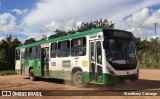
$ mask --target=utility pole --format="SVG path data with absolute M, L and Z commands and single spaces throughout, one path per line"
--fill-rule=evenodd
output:
M 157 55 L 157 50 L 158 52 L 157 47 L 157 42 L 158 44 L 157 39 L 157 33 L 156 29 L 157 23 L 154 23 L 155 29 L 155 33 L 156 45 L 156 58 L 158 58 Z

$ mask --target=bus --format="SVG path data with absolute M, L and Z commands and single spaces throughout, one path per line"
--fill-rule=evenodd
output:
M 127 31 L 115 29 L 98 28 L 82 32 L 78 32 L 74 34 L 68 34 L 68 35 L 52 39 L 42 41 L 31 44 L 20 46 L 16 48 L 15 57 L 15 70 L 18 74 L 27 75 L 29 76 L 30 80 L 34 81 L 37 77 L 48 78 L 54 78 L 58 79 L 71 80 L 75 86 L 80 87 L 86 87 L 88 83 L 101 84 L 115 84 L 121 82 L 126 82 L 138 79 L 139 75 L 139 68 L 137 64 L 137 59 L 135 46 L 134 41 L 134 37 L 132 33 Z

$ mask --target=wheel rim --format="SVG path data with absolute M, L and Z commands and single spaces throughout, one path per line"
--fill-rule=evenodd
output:
M 78 75 L 77 78 L 77 80 L 78 84 L 82 84 L 83 83 L 83 79 L 82 75 Z

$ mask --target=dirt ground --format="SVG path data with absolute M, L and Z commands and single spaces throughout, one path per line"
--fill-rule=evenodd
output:
M 49 98 L 53 99 L 57 98 L 56 99 L 79 99 L 104 99 L 108 98 L 111 99 L 116 98 L 121 99 L 125 98 L 129 99 L 132 98 L 147 99 L 145 98 L 154 99 L 160 99 L 160 96 L 118 96 L 104 96 L 107 92 L 103 90 L 113 90 L 111 91 L 115 94 L 112 95 L 115 95 L 116 92 L 122 94 L 124 94 L 124 92 L 128 92 L 128 90 L 134 90 L 130 92 L 137 92 L 137 90 L 141 92 L 143 91 L 150 90 L 159 90 L 158 93 L 159 91 L 158 95 L 160 95 L 160 70 L 151 70 L 141 69 L 140 72 L 140 76 L 138 81 L 129 82 L 125 83 L 122 83 L 114 85 L 106 85 L 108 86 L 100 85 L 95 85 L 91 84 L 88 88 L 78 88 L 72 85 L 70 81 L 66 81 L 55 79 L 40 79 L 37 81 L 30 81 L 28 77 L 29 76 L 20 75 L 2 76 L 0 76 L 0 90 L 38 90 L 43 92 L 45 90 L 50 90 L 52 95 L 52 90 L 57 90 L 58 90 L 57 94 L 59 95 L 62 95 L 70 91 L 72 92 L 74 96 L 49 96 L 37 97 L 33 97 L 32 98 L 39 98 L 37 99 L 45 98 L 49 99 Z M 77 94 L 76 91 L 80 91 L 78 90 L 82 90 L 79 93 L 81 94 Z M 22 97 L 11 97 L 15 99 L 19 98 L 22 98 Z M 32 97 L 28 97 L 23 97 L 24 98 L 31 98 Z M 53 94 L 56 94 L 56 92 L 54 91 Z M 7 98 L 12 98 L 10 97 L 4 97 Z M 86 96 L 81 96 L 81 95 L 85 95 Z M 0 98 L 5 98 L 3 97 L 5 96 L 1 97 Z M 154 91 L 152 92 L 157 92 L 155 91 Z M 73 93 L 75 92 L 76 94 Z

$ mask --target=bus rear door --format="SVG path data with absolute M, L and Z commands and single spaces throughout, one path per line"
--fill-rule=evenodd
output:
M 42 48 L 42 77 L 48 77 L 49 75 L 49 47 L 46 47 Z

